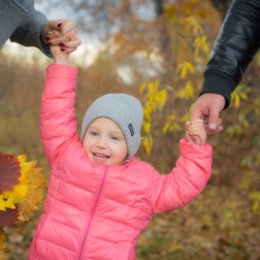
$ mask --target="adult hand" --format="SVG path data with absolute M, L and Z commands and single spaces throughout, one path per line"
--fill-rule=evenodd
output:
M 225 99 L 222 95 L 213 93 L 206 93 L 202 95 L 201 95 L 194 104 L 191 111 L 191 120 L 202 119 L 207 126 L 207 134 L 209 135 L 213 135 L 217 134 L 223 130 L 223 128 L 220 116 L 221 111 L 224 109 L 225 103 Z
M 41 36 L 46 45 L 53 46 L 55 46 L 68 47 L 72 49 L 77 48 L 80 44 L 80 42 L 76 41 L 71 41 L 71 37 L 72 35 L 76 35 L 78 30 L 77 27 L 76 21 L 72 20 L 68 20 L 64 19 L 65 20 L 52 20 L 48 22 L 48 24 L 43 27 L 42 34 Z M 49 33 L 54 31 L 55 29 L 57 33 L 55 39 L 50 39 Z

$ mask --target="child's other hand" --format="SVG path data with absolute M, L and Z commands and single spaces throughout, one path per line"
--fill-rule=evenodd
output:
M 186 122 L 185 126 L 186 132 L 186 140 L 190 143 L 196 144 L 200 145 L 205 144 L 207 137 L 206 129 L 204 123 L 202 119 L 197 119 L 195 120 Z

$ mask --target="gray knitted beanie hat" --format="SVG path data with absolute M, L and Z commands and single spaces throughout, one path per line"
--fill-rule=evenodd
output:
M 93 102 L 91 106 L 87 110 L 83 120 L 81 132 L 81 139 L 83 140 L 85 136 L 87 130 L 90 125 L 95 119 L 103 117 L 110 119 L 116 123 L 120 128 L 124 135 L 128 148 L 128 153 L 127 160 L 134 156 L 139 148 L 141 137 L 141 130 L 143 119 L 143 109 L 140 101 L 133 96 L 127 94 L 119 93 L 114 94 L 107 94 L 99 98 Z

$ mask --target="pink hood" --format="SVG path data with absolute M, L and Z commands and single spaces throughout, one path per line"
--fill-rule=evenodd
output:
M 103 166 L 92 163 L 86 156 L 81 142 L 76 133 L 76 121 L 74 113 L 75 91 L 77 68 L 63 65 L 57 65 L 53 64 L 48 67 L 42 99 L 40 122 L 42 141 L 46 155 L 52 170 L 50 176 L 48 192 L 43 211 L 37 226 L 37 230 L 30 249 L 29 260 L 135 260 L 135 244 L 140 234 L 152 218 L 153 214 L 165 212 L 182 207 L 200 194 L 204 188 L 210 176 L 212 155 L 211 146 L 207 145 L 200 146 L 189 144 L 184 140 L 180 140 L 180 157 L 171 173 L 162 176 L 149 164 L 134 158 L 129 162 L 120 166 Z

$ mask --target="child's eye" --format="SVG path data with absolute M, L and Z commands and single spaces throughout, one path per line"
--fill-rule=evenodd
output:
M 111 136 L 111 139 L 114 140 L 121 140 L 116 136 Z
M 99 135 L 98 134 L 98 132 L 94 131 L 90 131 L 90 135 L 95 136 Z

